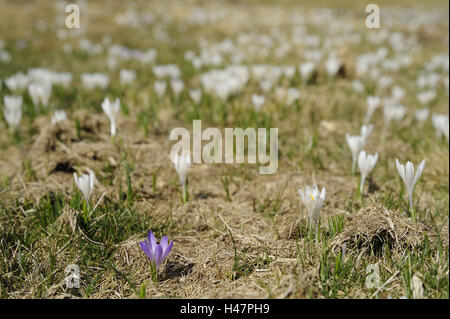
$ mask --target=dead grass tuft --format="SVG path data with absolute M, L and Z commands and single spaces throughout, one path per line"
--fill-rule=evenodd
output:
M 372 203 L 366 207 L 362 209 L 355 215 L 347 215 L 343 231 L 333 240 L 333 250 L 338 251 L 345 244 L 347 249 L 360 251 L 365 249 L 367 253 L 371 253 L 378 255 L 382 253 L 386 246 L 391 250 L 405 249 L 418 247 L 424 241 L 424 235 L 427 235 L 431 240 L 437 237 L 434 229 L 428 222 L 421 220 L 414 224 L 407 218 L 394 211 L 389 210 L 380 204 Z

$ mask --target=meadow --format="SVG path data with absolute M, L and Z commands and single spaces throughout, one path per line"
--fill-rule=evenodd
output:
M 255 1 L 172 1 L 73 1 L 80 9 L 80 28 L 68 28 L 65 1 L 0 1 L 0 298 L 449 298 L 449 5 L 447 1 L 380 1 L 380 28 L 366 27 L 365 1 Z M 259 163 L 188 163 L 184 157 L 171 158 L 170 132 L 177 127 L 192 131 L 193 120 L 200 120 L 205 128 L 277 128 L 278 169 L 272 174 L 260 174 Z M 160 244 L 143 243 L 150 229 Z

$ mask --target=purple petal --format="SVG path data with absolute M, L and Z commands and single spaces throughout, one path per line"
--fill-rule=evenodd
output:
M 145 241 L 139 242 L 141 248 L 148 257 L 149 259 L 153 260 L 153 254 L 151 250 L 147 241 L 148 240 L 143 240 Z
M 167 248 L 168 244 L 168 240 L 167 236 L 163 236 L 161 240 L 160 244 L 162 247 L 163 252 L 165 252 Z
M 162 260 L 165 259 L 170 252 L 172 248 L 173 245 L 173 241 L 171 241 L 167 248 L 164 250 L 164 254 L 163 255 Z
M 156 267 L 157 268 L 159 267 L 162 261 L 163 251 L 161 245 L 158 245 L 155 249 L 154 259 Z
M 155 252 L 156 244 L 156 239 L 152 231 L 150 230 L 149 229 L 148 235 L 148 239 L 150 246 L 150 248 L 153 253 Z

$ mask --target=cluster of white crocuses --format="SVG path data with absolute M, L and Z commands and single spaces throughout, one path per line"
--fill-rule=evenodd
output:
M 369 125 L 363 125 L 360 130 L 360 135 L 351 135 L 347 133 L 346 136 L 346 140 L 352 154 L 352 163 L 351 174 L 353 175 L 355 172 L 355 170 L 359 154 L 361 152 L 365 145 L 373 129 L 373 125 L 371 124 L 367 124 Z
M 176 98 L 180 98 L 179 97 L 183 91 L 185 86 L 183 81 L 180 77 L 182 72 L 176 64 L 168 64 L 166 65 L 157 65 L 153 67 L 153 72 L 158 80 L 154 82 L 154 90 L 158 97 L 158 98 L 162 98 L 166 92 L 167 86 L 166 78 L 170 78 L 170 87 L 175 97 Z
M 373 129 L 373 125 L 371 124 L 361 126 L 360 135 L 353 135 L 346 134 L 346 140 L 352 154 L 352 167 L 351 171 L 352 175 L 355 173 L 356 163 L 357 163 L 360 171 L 361 177 L 360 187 L 359 190 L 362 197 L 364 188 L 364 184 L 367 177 L 371 172 L 376 164 L 378 160 L 378 152 L 372 155 L 368 155 L 363 149 Z M 368 98 L 368 102 L 370 101 Z M 367 120 L 367 114 L 366 117 Z
M 8 88 L 11 92 L 18 93 L 22 93 L 28 88 L 30 95 L 35 91 L 40 93 L 36 95 L 44 95 L 44 98 L 48 90 L 52 90 L 48 88 L 48 86 L 57 85 L 66 88 L 70 85 L 73 77 L 71 73 L 67 73 L 63 72 L 61 73 L 46 69 L 42 68 L 30 68 L 26 74 L 19 72 L 14 74 L 5 79 L 5 83 Z M 34 83 L 34 88 L 30 91 L 29 86 Z M 47 86 L 42 89 L 35 89 L 40 86 Z M 40 91 L 46 91 L 42 94 Z
M 157 96 L 161 99 L 165 94 L 167 86 L 166 78 L 170 78 L 170 87 L 173 93 L 174 97 L 178 99 L 183 91 L 185 87 L 183 80 L 180 78 L 181 72 L 177 65 L 173 64 L 169 64 L 167 65 L 157 65 L 153 67 L 153 71 L 156 76 L 158 80 L 154 81 L 154 90 Z M 201 97 L 201 92 L 190 92 L 191 98 L 198 104 Z M 200 93 L 200 97 L 198 96 Z
M 355 154 L 358 154 L 358 165 L 361 176 L 359 191 L 361 196 L 363 196 L 364 188 L 364 184 L 367 177 L 373 170 L 378 160 L 378 153 L 371 155 L 369 155 L 362 149 L 364 145 L 365 141 L 362 133 L 361 136 L 349 136 L 347 133 L 347 141 L 352 152 L 352 157 L 355 158 Z M 414 164 L 408 161 L 405 169 L 405 166 L 399 163 L 398 159 L 396 159 L 396 164 L 397 170 L 405 184 L 408 192 L 410 205 L 410 213 L 414 222 L 416 220 L 416 216 L 414 208 L 413 198 L 412 196 L 415 184 L 422 173 L 425 165 L 425 159 L 420 164 L 415 174 L 414 171 Z M 364 129 L 371 132 L 372 127 Z
M 449 116 L 446 114 L 440 114 L 434 113 L 431 117 L 431 122 L 435 130 L 437 137 L 440 138 L 443 136 L 446 138 L 447 142 L 449 142 Z M 430 111 L 427 107 L 416 111 L 414 115 L 415 120 L 420 124 L 423 125 L 425 121 L 429 118 Z
M 30 96 L 35 107 L 37 108 L 41 105 L 45 107 L 47 107 L 52 90 L 52 86 L 50 83 L 46 82 L 44 83 L 33 83 L 29 84 L 28 88 L 28 92 Z
M 407 111 L 406 107 L 398 103 L 398 99 L 402 99 L 403 95 L 402 90 L 397 87 L 393 89 L 393 92 L 397 92 L 395 98 L 395 93 L 390 97 L 383 99 L 377 96 L 373 96 L 369 95 L 366 100 L 366 114 L 364 120 L 365 124 L 369 123 L 374 113 L 383 102 L 384 105 L 383 111 L 384 123 L 384 130 L 386 131 L 389 125 L 393 121 L 398 121 L 405 117 Z M 449 116 L 446 114 L 433 113 L 431 117 L 431 122 L 436 132 L 437 137 L 440 138 L 443 136 L 449 141 Z M 429 108 L 426 107 L 415 110 L 414 114 L 414 119 L 422 126 L 430 116 L 430 112 Z M 427 95 L 426 99 L 434 98 L 436 93 L 430 93 L 429 91 L 425 91 L 418 94 L 417 99 L 424 99 L 423 94 Z M 422 101 L 421 105 L 428 105 L 429 101 L 426 103 Z
M 187 175 L 191 163 L 191 159 L 189 155 L 183 154 L 181 155 L 174 155 L 171 159 L 178 174 L 182 190 L 182 198 L 184 202 L 188 202 L 188 182 Z M 120 108 L 120 101 L 117 97 L 113 102 L 109 98 L 105 98 L 102 104 L 102 108 L 108 117 L 110 122 L 111 136 L 116 136 L 116 121 Z M 94 187 L 94 180 L 95 176 L 92 169 L 89 174 L 84 174 L 78 178 L 75 172 L 74 177 L 76 184 L 84 196 L 88 203 Z M 66 119 L 66 113 L 63 111 L 56 111 L 52 119 L 52 122 L 58 122 Z
M 157 52 L 155 49 L 151 48 L 145 51 L 141 51 L 136 49 L 132 49 L 125 46 L 120 45 L 116 44 L 111 44 L 107 50 L 108 54 L 107 62 L 110 69 L 115 69 L 120 61 L 127 61 L 134 60 L 139 62 L 143 64 L 153 63 L 157 56 Z
M 238 93 L 242 91 L 247 83 L 249 79 L 249 71 L 247 67 L 239 65 L 229 66 L 222 70 L 214 69 L 202 74 L 200 80 L 204 91 L 220 98 L 224 102 L 226 102 L 230 96 Z
M 25 90 L 29 83 L 29 77 L 21 72 L 19 72 L 5 79 L 5 83 L 8 88 L 13 92 L 20 92 Z
M 352 167 L 351 171 L 354 175 L 357 161 L 361 177 L 359 192 L 362 198 L 364 191 L 364 184 L 366 179 L 374 168 L 378 160 L 378 152 L 371 155 L 367 154 L 364 148 L 365 144 L 373 129 L 373 124 L 368 124 L 377 108 L 384 102 L 383 116 L 384 116 L 385 131 L 392 120 L 399 120 L 404 117 L 407 108 L 398 103 L 405 97 L 405 91 L 398 86 L 394 86 L 391 90 L 391 95 L 382 100 L 380 97 L 369 95 L 366 100 L 366 114 L 364 120 L 364 124 L 361 128 L 360 135 L 353 135 L 346 134 L 346 140 L 352 154 Z M 410 208 L 410 214 L 414 222 L 416 221 L 416 213 L 414 208 L 413 195 L 414 187 L 423 171 L 425 164 L 425 159 L 420 163 L 415 173 L 413 163 L 407 162 L 406 167 L 396 159 L 396 168 L 406 186 L 408 192 Z M 444 135 L 448 137 L 448 116 L 436 114 L 432 116 L 432 121 L 438 136 Z M 435 92 L 430 92 L 426 91 L 416 96 L 422 105 L 428 105 L 435 97 Z M 424 122 L 429 115 L 429 110 L 426 108 L 416 111 L 415 118 L 418 122 Z M 356 83 L 357 88 L 360 84 L 364 89 L 364 87 L 361 83 Z
M 80 76 L 84 89 L 90 91 L 96 88 L 105 89 L 108 87 L 110 80 L 108 75 L 106 74 L 96 72 L 96 73 L 89 74 L 91 73 L 85 73 Z
M 72 80 L 72 75 L 69 73 L 60 73 L 41 68 L 28 69 L 27 75 L 20 72 L 10 76 L 5 81 L 6 85 L 10 91 L 16 94 L 22 94 L 26 89 L 36 109 L 40 106 L 48 107 L 49 101 L 52 91 L 52 85 L 59 85 L 66 88 Z

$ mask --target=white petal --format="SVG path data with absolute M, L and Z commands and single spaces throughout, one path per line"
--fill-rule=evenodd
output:
M 397 158 L 396 161 L 396 165 L 398 172 L 405 184 L 406 184 L 405 168 L 404 165 L 400 164 L 400 163 Z
M 414 184 L 416 184 L 423 171 L 425 164 L 425 158 L 419 165 L 416 173 L 414 177 Z

